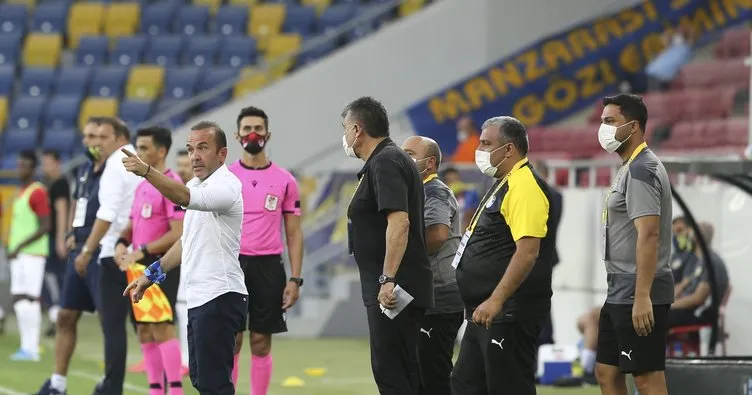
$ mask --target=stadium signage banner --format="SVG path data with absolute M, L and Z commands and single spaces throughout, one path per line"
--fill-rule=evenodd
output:
M 417 134 L 433 137 L 448 153 L 454 151 L 456 144 L 456 119 L 467 113 L 479 122 L 496 115 L 513 115 L 528 126 L 550 124 L 590 105 L 601 96 L 615 91 L 618 84 L 627 76 L 642 71 L 649 60 L 662 51 L 661 35 L 667 28 L 679 25 L 690 25 L 700 37 L 752 18 L 752 0 L 655 0 L 644 2 L 611 15 L 576 26 L 564 32 L 541 40 L 493 64 L 488 68 L 410 107 L 408 113 Z

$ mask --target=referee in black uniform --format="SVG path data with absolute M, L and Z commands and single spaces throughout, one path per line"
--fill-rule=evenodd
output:
M 380 102 L 370 97 L 362 97 L 349 104 L 343 112 L 343 147 L 349 157 L 362 159 L 366 163 L 358 174 L 359 182 L 348 209 L 351 250 L 359 268 L 363 299 L 366 307 L 369 327 L 372 371 L 381 395 L 418 395 L 420 379 L 417 350 L 421 323 L 427 308 L 433 307 L 432 273 L 424 242 L 424 192 L 421 178 L 412 159 L 389 139 L 389 125 L 386 110 Z M 415 298 L 393 320 L 382 312 L 380 305 L 393 309 L 396 301 L 393 291 L 397 285 Z
M 533 170 L 526 156 L 529 148 L 526 129 L 517 119 L 510 117 L 494 117 L 483 123 L 479 146 L 476 152 L 476 164 L 483 173 L 497 180 L 482 200 L 461 241 L 453 263 L 457 267 L 456 276 L 469 322 L 462 341 L 459 356 L 452 373 L 452 393 L 457 394 L 507 394 L 522 395 L 535 394 L 536 348 L 543 322 L 549 313 L 551 298 L 552 255 L 554 250 L 554 241 L 550 231 L 558 219 L 550 211 L 550 192 L 547 185 Z

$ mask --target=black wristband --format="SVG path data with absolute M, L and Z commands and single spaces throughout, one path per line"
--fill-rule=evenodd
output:
M 126 246 L 127 248 L 130 244 L 130 242 L 124 238 L 122 237 L 120 237 L 117 241 L 115 245 L 116 246 L 120 244 L 122 244 Z
M 142 177 L 145 178 L 146 178 L 146 177 L 150 171 L 152 167 L 149 164 L 147 171 Z

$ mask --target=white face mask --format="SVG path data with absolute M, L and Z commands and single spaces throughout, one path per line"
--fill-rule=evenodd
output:
M 629 125 L 635 121 L 632 121 L 618 127 L 612 125 L 602 124 L 601 125 L 598 132 L 598 136 L 599 142 L 603 149 L 610 153 L 614 152 L 633 135 L 631 134 L 623 141 L 618 141 L 615 136 L 619 128 Z
M 348 157 L 356 159 L 360 157 L 356 154 L 353 147 L 355 142 L 356 141 L 353 141 L 353 145 L 348 145 L 346 138 L 347 134 L 349 134 L 352 130 L 351 131 L 344 134 L 342 138 L 343 149 Z
M 496 151 L 504 147 L 504 145 L 490 152 L 478 150 L 475 151 L 475 159 L 476 165 L 484 175 L 491 177 L 495 177 L 499 166 L 508 158 L 504 158 L 500 163 L 495 166 L 491 164 L 491 155 Z
M 457 133 L 457 139 L 460 143 L 468 138 L 468 133 L 464 131 L 460 130 L 458 130 Z

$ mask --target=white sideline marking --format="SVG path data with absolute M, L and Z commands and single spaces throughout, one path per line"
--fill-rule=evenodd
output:
M 76 376 L 82 378 L 87 379 L 96 383 L 100 381 L 102 377 L 78 370 L 75 370 L 70 373 L 71 376 Z M 147 394 L 149 389 L 147 388 L 126 382 L 124 384 L 124 389 L 131 391 Z
M 0 394 L 5 395 L 24 395 L 23 393 L 13 390 L 7 387 L 1 386 L 0 387 Z

